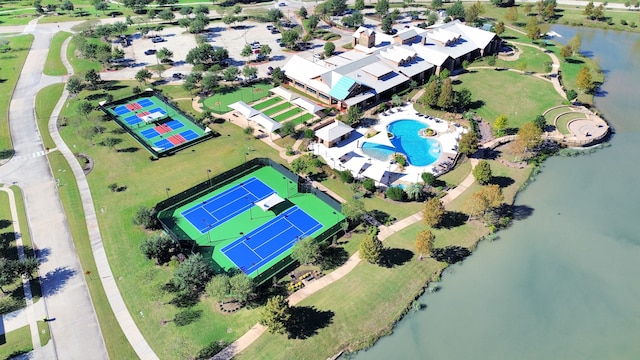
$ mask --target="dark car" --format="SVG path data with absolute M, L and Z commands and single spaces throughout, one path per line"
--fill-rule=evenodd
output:
M 160 37 L 153 37 L 152 40 L 153 43 L 157 43 L 164 42 L 165 40 L 164 38 Z
M 172 75 L 173 79 L 179 80 L 184 79 L 185 75 L 181 73 L 175 73 Z
M 145 50 L 144 53 L 146 55 L 152 55 L 156 53 L 156 50 L 154 49 L 147 49 L 149 50 Z
M 274 68 L 271 66 L 268 67 L 267 75 L 272 75 Z

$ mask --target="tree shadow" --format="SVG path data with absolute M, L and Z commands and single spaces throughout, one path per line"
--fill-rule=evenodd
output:
M 140 150 L 138 147 L 128 147 L 126 148 L 118 149 L 117 152 L 120 153 L 134 153 Z
M 325 249 L 322 253 L 322 258 L 318 264 L 323 271 L 330 270 L 334 269 L 344 264 L 348 260 L 349 256 L 348 252 L 342 247 L 338 247 L 330 246 Z
M 450 229 L 464 225 L 468 219 L 468 215 L 461 212 L 455 211 L 446 211 L 440 224 L 440 227 Z
M 380 223 L 385 224 L 386 224 L 394 220 L 395 220 L 391 215 L 383 211 L 376 209 L 372 209 L 374 210 L 369 211 L 369 215 L 370 215 Z
M 526 205 L 512 205 L 511 209 L 512 211 L 512 215 L 514 220 L 523 220 L 527 218 L 533 214 L 534 210 L 535 209 L 531 207 Z
M 42 263 L 46 262 L 51 254 L 51 249 L 49 248 L 39 248 L 35 250 L 34 251 L 35 255 L 41 264 Z
M 445 262 L 449 264 L 454 264 L 459 262 L 463 260 L 472 253 L 466 248 L 458 246 L 448 246 L 444 248 L 437 248 L 433 250 L 431 256 L 438 261 Z
M 410 250 L 399 248 L 385 248 L 382 253 L 381 262 L 380 261 L 381 266 L 388 268 L 392 268 L 397 266 L 401 266 L 410 261 L 413 257 L 414 253 Z
M 174 298 L 169 301 L 169 303 L 179 308 L 188 308 L 196 305 L 199 301 L 199 296 L 196 292 L 191 292 L 185 291 L 187 292 L 179 292 L 175 294 Z
M 335 313 L 330 310 L 323 311 L 310 306 L 297 306 L 291 308 L 291 319 L 287 327 L 288 337 L 294 339 L 306 339 L 317 334 L 318 330 L 327 327 L 332 323 Z
M 5 219 L 0 219 L 0 229 L 4 229 L 12 225 L 13 222 L 9 220 Z
M 512 178 L 503 176 L 493 176 L 491 179 L 490 184 L 498 185 L 501 188 L 505 188 L 511 185 L 515 182 Z
M 568 57 L 570 58 L 566 58 L 565 61 L 571 64 L 583 64 L 584 62 L 583 60 L 572 58 Z
M 473 110 L 478 109 L 484 106 L 485 105 L 485 101 L 479 99 L 471 102 L 470 102 L 468 106 L 469 110 Z
M 72 277 L 76 275 L 76 270 L 65 267 L 58 267 L 41 277 L 41 282 L 42 292 L 44 296 L 51 296 L 57 294 Z

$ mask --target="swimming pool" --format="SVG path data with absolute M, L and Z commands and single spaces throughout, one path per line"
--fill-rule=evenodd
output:
M 431 164 L 437 160 L 441 152 L 441 147 L 438 141 L 434 139 L 421 137 L 418 132 L 422 129 L 428 128 L 428 125 L 420 121 L 404 119 L 392 122 L 388 126 L 388 131 L 394 135 L 390 140 L 394 147 L 379 144 L 364 142 L 361 148 L 365 154 L 379 160 L 386 161 L 390 156 L 396 152 L 404 153 L 408 158 L 409 164 L 416 166 L 425 166 Z

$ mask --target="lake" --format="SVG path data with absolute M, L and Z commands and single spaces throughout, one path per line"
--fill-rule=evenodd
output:
M 444 274 L 439 292 L 426 294 L 419 300 L 427 309 L 409 315 L 398 324 L 393 335 L 384 337 L 373 348 L 355 355 L 355 359 L 544 359 L 640 359 L 640 234 L 640 168 L 634 160 L 640 149 L 640 35 L 607 31 L 555 26 L 551 29 L 564 36 L 560 41 L 565 42 L 577 32 L 582 34 L 582 52 L 597 59 L 607 78 L 595 103 L 616 130 L 610 146 L 589 155 L 570 158 L 556 157 L 545 162 L 542 173 L 518 198 L 516 203 L 534 208 L 532 215 L 499 234 L 499 240 L 481 243 L 476 252 L 462 263 L 450 267 Z

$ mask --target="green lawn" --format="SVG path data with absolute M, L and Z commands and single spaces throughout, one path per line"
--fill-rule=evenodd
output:
M 8 120 L 9 105 L 13 94 L 13 90 L 16 85 L 28 53 L 34 38 L 33 35 L 21 35 L 7 38 L 12 51 L 4 53 L 0 56 L 0 79 L 2 82 L 2 87 L 3 91 L 0 92 L 0 150 L 7 149 L 12 149 Z
M 67 57 L 73 69 L 76 76 L 82 76 L 91 69 L 98 71 L 98 72 L 102 70 L 101 63 L 85 59 L 79 58 L 81 52 L 77 48 L 75 43 L 72 39 L 69 44 L 67 48 Z M 97 39 L 89 38 L 86 41 L 98 43 L 101 42 Z
M 559 132 L 565 135 L 567 135 L 571 134 L 568 127 L 568 123 L 573 120 L 578 119 L 585 119 L 586 117 L 584 114 L 576 112 L 571 112 L 573 113 L 564 114 L 559 117 L 556 125 Z
M 538 114 L 542 114 L 546 109 L 562 103 L 562 99 L 557 93 L 550 82 L 538 78 L 509 71 L 477 70 L 458 76 L 459 82 L 455 85 L 454 89 L 465 87 L 471 90 L 473 101 L 480 101 L 484 104 L 475 111 L 484 119 L 492 124 L 498 116 L 504 114 L 508 119 L 508 127 L 517 128 L 526 122 L 531 121 Z
M 592 78 L 594 82 L 602 82 L 604 79 L 604 75 L 599 72 L 599 65 L 587 57 L 578 56 L 574 57 L 571 57 L 561 63 L 560 69 L 561 71 L 563 84 L 566 89 L 574 89 L 579 93 L 578 100 L 588 103 L 592 103 L 593 99 L 592 95 L 584 93 L 578 89 L 576 80 L 578 73 L 583 66 L 587 66 L 591 71 Z
M 5 334 L 5 342 L 0 344 L 0 359 L 10 359 L 22 354 L 25 354 L 33 350 L 33 349 L 29 325 L 25 326 Z
M 549 72 L 544 63 L 552 63 L 550 56 L 543 51 L 528 46 L 514 45 L 522 51 L 517 60 L 510 60 L 512 61 L 496 59 L 495 67 L 516 69 L 530 72 L 543 73 Z M 471 67 L 478 66 L 488 66 L 486 58 L 481 58 L 470 65 Z
M 289 121 L 297 125 L 301 124 L 309 120 L 313 119 L 313 115 L 312 115 L 308 113 L 305 113 Z
M 270 84 L 259 84 L 253 84 L 249 86 L 230 88 L 224 87 L 215 92 L 216 94 L 204 100 L 203 105 L 209 110 L 218 114 L 223 114 L 233 110 L 227 106 L 238 101 L 243 101 L 246 103 L 250 103 L 270 95 L 268 90 L 274 87 Z
M 67 74 L 67 71 L 61 60 L 61 47 L 63 43 L 71 34 L 67 32 L 57 32 L 53 37 L 49 49 L 43 72 L 45 75 L 58 76 Z
M 3 13 L 0 14 L 0 25 L 4 26 L 17 25 L 26 25 L 30 21 L 34 19 L 35 15 L 35 11 L 31 5 L 31 8 L 26 8 L 11 12 Z M 5 7 L 0 9 L 1 10 L 5 10 Z
M 284 103 L 279 104 L 269 108 L 262 111 L 265 115 L 270 116 L 288 109 L 293 106 L 292 104 L 288 102 L 284 102 Z
M 196 309 L 203 310 L 202 317 L 193 324 L 177 328 L 172 322 L 162 325 L 163 320 L 171 320 L 180 309 L 169 303 L 173 295 L 165 291 L 164 286 L 170 278 L 174 266 L 158 267 L 144 258 L 138 249 L 140 244 L 148 233 L 132 224 L 131 219 L 140 205 L 152 206 L 166 197 L 166 188 L 170 187 L 172 193 L 177 193 L 206 179 L 208 168 L 214 174 L 223 172 L 242 163 L 244 153 L 237 150 L 239 146 L 251 148 L 250 156 L 269 156 L 277 160 L 277 153 L 263 142 L 245 135 L 240 127 L 227 123 L 214 125 L 222 136 L 194 146 L 191 151 L 181 153 L 155 161 L 149 161 L 148 153 L 140 150 L 129 153 L 118 153 L 102 146 L 90 146 L 87 140 L 79 137 L 73 126 L 62 127 L 61 134 L 68 143 L 76 145 L 77 151 L 89 154 L 95 162 L 95 167 L 88 177 L 100 223 L 101 234 L 114 276 L 119 279 L 120 290 L 140 329 L 155 351 L 167 359 L 182 359 L 194 356 L 200 349 L 211 342 L 220 340 L 233 341 L 257 322 L 259 310 L 244 310 L 232 315 L 225 315 L 214 310 L 213 302 L 207 299 L 197 305 Z M 127 134 L 116 135 L 112 132 L 120 127 L 111 122 L 106 122 L 104 134 L 97 137 L 93 142 L 98 143 L 103 136 L 115 136 L 122 139 L 119 148 L 140 148 L 139 144 Z M 112 193 L 106 186 L 114 182 L 127 187 L 126 192 Z M 74 117 L 73 105 L 65 106 L 62 116 Z M 71 211 L 76 219 L 83 219 L 82 209 L 73 207 Z M 131 87 L 118 90 L 117 98 L 131 92 Z M 82 92 L 77 98 L 71 99 L 70 103 L 83 99 L 92 92 Z M 110 353 L 111 358 L 132 358 L 131 354 L 114 354 Z M 77 200 L 69 199 L 69 203 L 76 204 Z M 113 347 L 116 351 L 119 346 L 117 341 Z M 141 310 L 145 317 L 137 316 Z M 110 327 L 120 329 L 114 323 Z M 97 282 L 97 275 L 92 275 Z M 155 181 L 149 182 L 151 176 Z
M 423 224 L 415 224 L 389 237 L 384 244 L 405 260 L 393 267 L 383 267 L 362 262 L 353 270 L 339 281 L 314 294 L 296 306 L 314 309 L 329 319 L 328 324 L 323 326 L 310 319 L 310 326 L 320 327 L 307 339 L 289 339 L 283 335 L 264 334 L 246 350 L 239 354 L 238 359 L 280 359 L 284 358 L 311 359 L 327 358 L 343 350 L 352 351 L 370 346 L 377 337 L 390 332 L 393 324 L 421 291 L 428 281 L 435 278 L 435 274 L 443 269 L 446 265 L 429 258 L 419 262 L 413 248 L 418 231 L 425 229 Z
M 555 117 L 563 113 L 570 111 L 572 111 L 570 107 L 568 106 L 562 106 L 554 109 L 545 114 L 545 118 L 549 124 L 553 124 Z
M 438 177 L 439 180 L 443 181 L 451 187 L 455 187 L 459 185 L 471 172 L 471 162 L 467 160 L 463 162 L 458 164 L 453 170 L 448 172 L 445 174 Z
M 36 96 L 36 114 L 38 127 L 45 147 L 51 149 L 55 147 L 55 144 L 48 130 L 48 125 L 51 114 L 63 92 L 65 85 L 64 83 L 60 83 L 47 86 L 39 91 Z
M 251 105 L 253 108 L 257 110 L 261 110 L 280 102 L 285 101 L 281 98 L 279 97 L 275 97 Z
M 282 122 L 294 116 L 303 112 L 305 111 L 300 108 L 296 107 L 294 107 L 294 108 L 276 116 L 273 119 L 278 122 Z
M 39 334 L 40 342 L 41 346 L 42 346 L 46 345 L 49 341 L 51 337 L 50 330 L 48 322 L 41 321 L 37 321 L 38 330 Z

